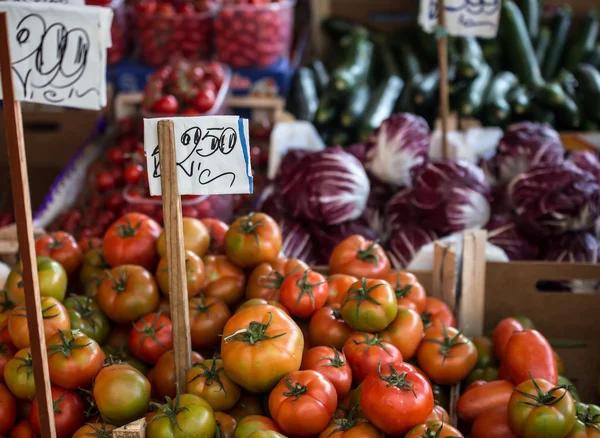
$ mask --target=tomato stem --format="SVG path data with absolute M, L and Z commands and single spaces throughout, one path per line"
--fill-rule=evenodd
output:
M 204 313 L 209 314 L 210 308 L 216 304 L 216 302 L 206 305 L 206 299 L 203 293 L 198 296 L 191 299 L 192 303 L 189 308 L 191 314 L 194 310 L 194 318 Z
M 112 274 L 110 270 L 105 271 L 107 275 L 112 281 L 112 289 L 119 293 L 124 292 L 127 287 L 127 273 L 123 271 L 119 267 L 118 272 L 118 278 L 115 278 Z
M 337 349 L 333 347 L 331 347 L 334 351 L 334 357 L 328 356 L 324 356 L 320 358 L 317 362 L 319 362 L 323 360 L 329 361 L 329 363 L 324 366 L 336 367 L 334 368 L 339 368 L 343 367 L 346 363 L 346 362 Z
M 167 403 L 163 405 L 155 402 L 150 402 L 151 406 L 163 411 L 161 414 L 158 414 L 153 417 L 152 418 L 149 423 L 151 423 L 161 418 L 168 418 L 173 426 L 177 427 L 181 431 L 183 432 L 183 430 L 179 424 L 177 418 L 178 414 L 184 411 L 189 411 L 188 407 L 180 407 L 180 395 L 179 386 L 176 382 L 176 396 L 174 400 L 167 396 L 165 398 Z
M 394 292 L 396 296 L 397 299 L 404 298 L 411 294 L 410 293 L 410 292 L 413 286 L 413 285 L 409 283 L 405 286 L 402 286 L 400 282 L 400 278 L 401 277 L 397 276 L 396 283 L 394 288 Z
M 224 370 L 224 367 L 217 368 L 217 360 L 212 360 L 210 368 L 205 365 L 205 363 L 198 363 L 194 364 L 192 368 L 202 368 L 202 372 L 198 374 L 187 383 L 190 383 L 199 378 L 205 378 L 205 382 L 206 386 L 210 386 L 216 382 L 220 386 L 219 390 L 223 390 L 227 395 L 227 391 L 221 380 L 219 373 Z
M 259 227 L 263 224 L 264 218 L 254 221 L 253 220 L 255 213 L 251 211 L 247 216 L 240 218 L 239 226 L 238 227 L 238 231 L 243 234 L 252 234 L 255 238 L 258 249 L 260 249 L 260 244 L 257 229 Z
M 135 236 L 143 221 L 139 221 L 137 225 L 133 226 L 132 225 L 128 216 L 126 216 L 127 224 L 120 224 L 117 228 L 117 234 L 122 238 L 130 238 Z
M 594 414 L 589 406 L 586 406 L 585 410 L 577 410 L 577 416 L 578 420 L 582 422 L 585 426 L 593 429 L 598 432 L 600 432 L 600 414 Z
M 520 403 L 533 407 L 552 406 L 560 402 L 565 397 L 568 392 L 568 385 L 562 385 L 554 387 L 550 391 L 544 392 L 539 386 L 536 381 L 532 376 L 530 371 L 530 377 L 536 390 L 536 395 L 530 394 L 517 389 L 515 391 L 524 397 L 533 401 L 520 401 Z M 564 390 L 561 396 L 555 395 L 556 391 Z
M 353 406 L 349 413 L 347 417 L 345 418 L 333 419 L 334 423 L 338 426 L 333 430 L 329 436 L 330 437 L 338 432 L 342 432 L 347 431 L 353 428 L 357 423 L 358 406 Z
M 168 348 L 158 339 L 157 334 L 165 325 L 162 323 L 155 327 L 156 324 L 161 315 L 161 312 L 157 312 L 152 321 L 150 325 L 147 324 L 144 318 L 140 319 L 142 326 L 141 328 L 134 324 L 133 326 L 136 331 L 142 334 L 142 335 L 136 347 L 136 353 L 138 353 L 143 341 L 147 338 L 153 339 L 158 345 L 166 350 Z
M 366 277 L 362 277 L 362 282 L 361 287 L 357 288 L 350 288 L 348 295 L 342 304 L 342 306 L 350 301 L 358 301 L 356 308 L 356 318 L 359 318 L 359 313 L 360 307 L 365 300 L 379 306 L 381 303 L 373 298 L 370 294 L 374 290 L 383 285 L 383 283 L 379 283 L 367 289 L 367 281 Z
M 244 342 L 253 345 L 259 342 L 266 340 L 276 339 L 287 334 L 288 333 L 284 332 L 274 336 L 265 335 L 267 330 L 271 325 L 272 321 L 272 313 L 269 311 L 269 320 L 266 324 L 255 321 L 251 321 L 248 327 L 243 329 L 238 330 L 232 334 L 224 338 L 224 342 L 237 341 Z
M 424 328 L 426 329 L 432 326 L 432 318 L 433 314 L 425 311 L 424 310 L 421 314 L 421 319 L 423 323 Z
M 443 335 L 444 339 L 442 340 L 431 338 L 427 338 L 423 340 L 426 342 L 432 342 L 440 345 L 440 349 L 437 352 L 443 356 L 442 364 L 448 358 L 452 349 L 467 343 L 459 340 L 462 335 L 462 330 L 458 331 L 458 332 L 455 336 L 451 338 L 448 334 L 446 326 L 443 323 L 442 327 Z
M 377 243 L 376 241 L 372 243 L 364 250 L 359 248 L 357 255 L 357 258 L 362 261 L 375 265 L 379 262 L 379 256 L 375 252 Z
M 70 339 L 67 339 L 64 332 L 59 329 L 58 333 L 61 339 L 61 344 L 48 346 L 48 351 L 50 357 L 58 353 L 62 353 L 65 358 L 70 357 L 73 349 L 81 349 L 86 348 L 92 343 L 90 342 L 83 345 L 75 344 L 76 340 L 75 335 L 79 333 L 78 329 L 70 331 L 71 337 Z
M 307 392 L 307 387 L 299 382 L 292 383 L 290 379 L 286 378 L 285 377 L 284 382 L 290 391 L 283 392 L 283 395 L 287 397 L 294 397 L 294 401 L 297 401 L 299 397 Z
M 360 341 L 353 340 L 354 344 L 357 345 L 365 344 L 364 355 L 366 356 L 368 348 L 374 346 L 378 346 L 383 350 L 390 355 L 391 354 L 382 343 L 382 338 L 377 334 L 372 335 L 362 332 L 359 333 L 364 337 L 364 340 L 359 342 Z
M 377 372 L 381 379 L 385 381 L 388 387 L 396 387 L 402 391 L 407 392 L 411 391 L 416 399 L 417 396 L 414 390 L 412 382 L 407 381 L 406 378 L 409 375 L 405 372 L 398 374 L 395 368 L 390 364 L 390 376 L 385 376 L 381 374 L 381 362 L 378 362 Z
M 303 275 L 300 279 L 296 280 L 296 285 L 299 290 L 299 294 L 297 299 L 296 304 L 299 304 L 301 299 L 304 294 L 308 294 L 310 298 L 312 306 L 314 310 L 315 305 L 315 301 L 313 291 L 312 293 L 313 288 L 321 285 L 327 282 L 325 281 L 314 283 L 308 283 L 308 275 L 310 270 L 306 269 L 303 274 Z

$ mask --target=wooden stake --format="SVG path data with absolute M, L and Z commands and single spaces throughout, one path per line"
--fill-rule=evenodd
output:
M 173 327 L 173 341 L 176 379 L 181 393 L 185 392 L 187 372 L 189 371 L 191 363 L 191 344 L 184 249 L 181 201 L 178 189 L 174 124 L 172 120 L 160 120 L 157 127 L 159 148 L 163 211 L 165 230 L 168 274 L 170 309 Z
M 487 233 L 484 229 L 474 231 L 464 231 L 463 236 L 462 270 L 461 275 L 462 282 L 457 313 L 459 324 L 465 335 L 469 337 L 483 336 L 484 326 L 485 300 L 486 249 L 487 237 Z
M 39 289 L 31 210 L 25 148 L 20 103 L 15 100 L 8 30 L 8 21 L 6 13 L 0 13 L 0 69 L 2 73 L 2 83 L 5 125 L 14 208 L 22 267 L 22 275 L 29 335 L 31 342 L 31 350 L 39 411 L 39 419 L 42 437 L 55 438 L 56 434 L 47 358 Z
M 449 107 L 448 65 L 448 40 L 446 34 L 442 37 L 438 37 L 438 58 L 440 73 L 440 111 L 442 131 L 442 158 L 446 159 L 448 155 L 447 135 L 448 129 Z M 444 32 L 446 23 L 445 16 L 445 4 L 444 0 L 438 0 L 439 9 L 438 20 L 438 24 Z

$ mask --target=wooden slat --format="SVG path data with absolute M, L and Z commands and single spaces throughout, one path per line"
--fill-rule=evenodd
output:
M 184 249 L 181 201 L 178 189 L 174 124 L 172 120 L 162 120 L 157 123 L 162 193 L 163 211 L 165 230 L 168 273 L 170 309 L 172 317 L 173 331 L 173 339 L 176 381 L 181 392 L 185 391 L 187 373 L 191 364 L 191 342 Z
M 30 200 L 25 148 L 20 103 L 15 100 L 8 30 L 8 21 L 6 13 L 0 13 L 0 69 L 2 73 L 2 86 L 5 124 L 14 208 L 22 266 L 22 275 L 29 335 L 31 342 L 31 350 L 39 411 L 39 421 L 42 436 L 46 438 L 55 438 L 56 434 L 47 358 L 39 289 Z
M 485 230 L 478 230 L 476 231 L 467 231 L 463 233 L 463 244 L 461 282 L 462 284 L 458 307 L 458 312 L 459 324 L 464 333 L 469 337 L 483 336 L 484 324 L 485 300 L 485 283 L 486 261 L 485 252 L 487 240 L 487 234 Z

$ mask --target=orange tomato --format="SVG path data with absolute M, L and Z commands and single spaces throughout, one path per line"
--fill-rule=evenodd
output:
M 419 313 L 423 312 L 425 310 L 427 298 L 425 289 L 423 287 L 412 273 L 401 271 L 393 271 L 382 278 L 387 281 L 391 285 L 394 290 L 397 300 L 398 307 L 405 306 L 411 308 Z
M 66 331 L 70 329 L 70 319 L 67 310 L 64 305 L 54 298 L 50 297 L 41 297 L 41 306 L 43 321 L 43 327 L 45 339 L 48 339 L 58 333 L 59 330 Z M 30 341 L 26 313 L 25 303 L 22 303 L 13 309 L 8 321 L 8 328 L 11 339 L 16 348 L 22 349 L 30 346 Z
M 390 272 L 390 262 L 384 250 L 378 243 L 370 241 L 359 235 L 353 235 L 344 240 L 335 247 L 331 255 L 329 263 L 329 268 L 330 274 L 346 274 L 360 278 L 364 277 L 371 278 L 382 278 Z
M 205 224 L 198 219 L 190 217 L 183 217 L 182 220 L 184 247 L 186 251 L 191 251 L 199 257 L 204 256 L 208 250 L 210 245 L 210 234 Z M 166 256 L 166 233 L 164 229 L 158 238 L 156 245 L 158 253 L 161 257 Z

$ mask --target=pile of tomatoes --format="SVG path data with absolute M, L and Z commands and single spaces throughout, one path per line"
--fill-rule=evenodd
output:
M 575 402 L 573 389 L 561 380 L 560 361 L 545 338 L 524 319 L 508 318 L 499 324 L 491 338 L 470 339 L 462 334 L 448 305 L 428 295 L 413 273 L 391 271 L 389 259 L 380 246 L 357 235 L 345 239 L 333 251 L 326 276 L 301 261 L 281 256 L 282 235 L 275 221 L 261 212 L 240 217 L 230 226 L 216 219 L 183 218 L 186 279 L 193 364 L 183 388 L 176 386 L 165 233 L 158 223 L 142 213 L 129 213 L 112 223 L 102 238 L 87 238 L 77 241 L 66 232 L 54 232 L 36 240 L 37 263 L 57 433 L 58 437 L 110 436 L 111 430 L 145 416 L 148 438 L 181 436 L 245 438 L 302 437 L 336 438 L 371 437 L 463 437 L 469 430 L 472 438 L 598 437 L 600 408 Z M 0 329 L 0 434 L 11 437 L 32 437 L 40 432 L 20 268 L 15 266 L 8 278 L 1 301 Z M 460 430 L 449 424 L 447 387 L 463 381 L 467 387 L 456 407 Z

